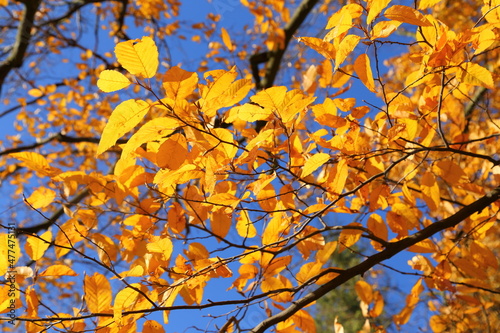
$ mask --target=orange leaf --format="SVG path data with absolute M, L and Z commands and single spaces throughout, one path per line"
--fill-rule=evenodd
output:
M 385 11 L 384 16 L 392 20 L 400 21 L 401 22 L 419 26 L 432 26 L 428 19 L 424 17 L 425 16 L 413 8 L 406 6 L 399 5 L 395 5 L 390 7 Z
M 45 270 L 38 275 L 40 276 L 77 276 L 80 274 L 77 274 L 74 270 L 67 266 L 66 265 L 58 264 L 59 265 L 54 265 L 50 266 Z
M 361 81 L 370 91 L 375 92 L 375 85 L 371 68 L 370 61 L 369 57 L 365 54 L 361 54 L 356 60 L 354 64 L 354 69 Z
M 333 180 L 328 184 L 328 188 L 332 193 L 337 194 L 337 195 L 342 193 L 344 189 L 344 186 L 347 180 L 348 172 L 348 166 L 346 160 L 342 159 L 341 159 L 330 173 L 333 175 Z
M 93 276 L 85 276 L 84 281 L 84 297 L 86 304 L 88 308 L 91 313 L 101 313 L 106 311 L 110 309 L 111 304 L 112 300 L 112 293 L 110 284 L 108 280 L 105 276 L 101 274 L 96 272 Z
M 147 320 L 144 324 L 142 333 L 165 333 L 165 330 L 161 324 L 154 320 Z
M 31 236 L 28 237 L 26 244 L 26 253 L 30 256 L 32 260 L 37 260 L 41 258 L 50 245 L 52 238 L 52 234 L 50 230 L 48 230 L 40 236 L 41 239 Z
M 193 72 L 186 71 L 176 66 L 174 66 L 167 71 L 163 77 L 163 87 L 165 90 L 168 97 L 174 100 L 183 99 L 194 93 L 194 91 L 198 82 L 198 75 Z
M 373 291 L 371 285 L 366 282 L 362 280 L 361 280 L 355 283 L 355 289 L 358 296 L 364 303 L 369 304 L 372 302 L 373 298 Z
M 224 45 L 227 47 L 229 51 L 233 51 L 234 50 L 234 46 L 231 41 L 230 37 L 226 29 L 225 28 L 221 28 L 221 34 Z

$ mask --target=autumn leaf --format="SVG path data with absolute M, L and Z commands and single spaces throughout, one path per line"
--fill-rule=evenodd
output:
M 109 70 L 105 70 L 100 73 L 99 78 L 97 82 L 97 86 L 104 92 L 111 92 L 115 91 L 120 90 L 127 87 L 131 84 L 130 80 L 124 75 L 117 71 Z
M 303 178 L 306 177 L 322 166 L 324 164 L 330 159 L 330 155 L 325 153 L 318 153 L 307 159 L 302 169 L 301 177 Z
M 398 5 L 394 5 L 385 10 L 384 16 L 389 19 L 406 23 L 419 26 L 432 26 L 432 24 L 425 17 L 425 16 L 418 11 L 412 8 L 407 6 Z
M 354 64 L 354 69 L 359 77 L 361 81 L 371 92 L 375 92 L 375 84 L 373 78 L 373 74 L 371 68 L 369 57 L 365 54 L 361 54 L 356 60 Z
M 114 110 L 105 127 L 101 137 L 97 151 L 97 155 L 100 155 L 114 145 L 118 139 L 135 127 L 143 118 L 149 110 L 150 106 L 147 102 L 140 100 L 133 100 L 131 99 L 119 104 Z
M 227 47 L 229 51 L 233 51 L 234 49 L 234 45 L 233 45 L 230 37 L 226 29 L 225 28 L 221 28 L 221 34 L 224 45 Z
M 112 292 L 110 284 L 108 280 L 105 276 L 101 274 L 96 272 L 91 276 L 85 276 L 84 281 L 84 298 L 87 306 L 89 310 L 93 313 L 102 313 L 109 310 L 111 305 L 112 299 Z
M 20 152 L 16 153 L 12 153 L 7 156 L 15 158 L 23 162 L 25 166 L 39 173 L 40 175 L 52 177 L 55 176 L 61 172 L 58 168 L 54 168 L 50 166 L 46 158 L 42 155 L 38 153 L 32 152 Z
M 38 237 L 32 236 L 27 239 L 26 246 L 26 253 L 30 256 L 32 260 L 38 260 L 43 257 L 44 254 L 51 244 L 52 238 L 52 234 L 50 230 L 48 230 Z
M 77 273 L 71 268 L 65 265 L 61 264 L 58 264 L 50 266 L 45 270 L 38 274 L 43 277 L 48 276 L 52 277 L 53 276 L 59 277 L 60 276 L 78 276 L 79 274 Z
M 491 72 L 487 69 L 476 63 L 467 62 L 462 65 L 457 76 L 458 80 L 464 83 L 476 86 L 482 86 L 490 89 L 494 89 L 494 81 Z
M 142 76 L 146 78 L 152 78 L 156 73 L 159 64 L 158 57 L 158 51 L 154 41 L 152 38 L 146 36 L 139 39 L 126 41 L 117 44 L 115 48 L 115 53 L 119 63 L 130 73 L 134 75 Z

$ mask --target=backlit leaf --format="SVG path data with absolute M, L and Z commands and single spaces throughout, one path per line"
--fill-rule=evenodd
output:
M 356 60 L 354 64 L 354 69 L 359 77 L 361 81 L 370 91 L 375 92 L 375 85 L 371 68 L 370 61 L 369 57 L 365 54 L 361 54 Z
M 353 51 L 361 39 L 362 38 L 356 35 L 348 35 L 340 42 L 335 58 L 335 66 L 334 70 L 337 70 L 344 61 Z
M 373 298 L 373 290 L 370 284 L 363 280 L 361 280 L 356 282 L 355 287 L 356 292 L 359 297 L 364 303 L 369 304 L 372 302 Z
M 399 5 L 395 5 L 390 7 L 385 11 L 384 16 L 389 19 L 399 21 L 401 22 L 419 26 L 432 26 L 428 19 L 423 16 L 420 12 L 410 7 L 406 6 Z
M 139 39 L 126 41 L 117 44 L 115 48 L 115 53 L 119 63 L 130 73 L 134 75 L 142 76 L 146 78 L 152 78 L 156 73 L 159 64 L 158 57 L 159 57 L 157 48 L 153 39 L 146 36 Z
M 476 63 L 466 62 L 460 66 L 460 70 L 457 76 L 458 80 L 464 83 L 476 86 L 482 86 L 490 89 L 494 89 L 494 82 L 492 74 L 489 70 Z
M 40 273 L 39 272 L 39 276 L 76 276 L 80 275 L 78 274 L 71 268 L 65 265 L 60 264 L 56 264 L 56 265 L 49 266 L 47 269 Z
M 225 28 L 221 28 L 221 36 L 224 44 L 230 52 L 234 50 L 234 45 L 233 45 L 230 37 L 226 29 Z
M 132 129 L 142 120 L 149 110 L 150 106 L 144 101 L 130 99 L 119 104 L 112 113 L 105 127 L 101 137 L 97 151 L 97 154 L 100 155 L 115 144 L 117 140 Z
M 48 176 L 52 177 L 55 176 L 61 172 L 59 169 L 51 167 L 48 162 L 44 156 L 38 153 L 34 152 L 20 152 L 16 153 L 12 153 L 7 156 L 23 161 L 25 166 L 35 171 L 44 176 Z
M 42 208 L 46 207 L 52 203 L 56 196 L 56 192 L 48 188 L 44 187 L 40 187 L 31 194 L 26 200 L 29 204 L 31 206 L 36 209 Z
M 169 69 L 163 76 L 163 88 L 165 89 L 167 97 L 168 97 L 174 100 L 179 99 L 183 99 L 187 97 L 192 94 L 196 88 L 198 81 L 198 76 L 196 73 L 187 71 L 180 68 L 176 66 Z
M 110 309 L 111 304 L 112 300 L 112 292 L 110 284 L 108 280 L 105 276 L 101 274 L 96 272 L 91 276 L 85 276 L 84 281 L 84 297 L 86 304 L 88 308 L 91 313 L 101 313 L 106 311 Z
M 40 238 L 29 236 L 26 242 L 26 253 L 30 256 L 32 260 L 37 260 L 43 257 L 44 254 L 50 245 L 52 240 L 52 234 L 50 230 L 49 230 L 41 235 L 40 234 Z
M 370 1 L 370 4 L 368 12 L 367 19 L 366 23 L 369 25 L 387 6 L 391 1 L 392 0 L 374 0 Z
M 301 177 L 304 178 L 306 177 L 322 166 L 324 164 L 330 159 L 330 155 L 325 153 L 318 153 L 307 159 L 304 165 L 302 170 Z
M 97 86 L 104 92 L 111 92 L 115 91 L 120 90 L 127 87 L 131 84 L 130 80 L 124 75 L 118 71 L 110 70 L 105 70 L 100 73 L 99 78 L 97 82 Z

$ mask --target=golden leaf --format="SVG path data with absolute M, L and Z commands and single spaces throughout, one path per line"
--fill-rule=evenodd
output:
M 369 304 L 373 301 L 373 291 L 371 285 L 366 282 L 366 281 L 361 280 L 356 282 L 355 286 L 355 290 L 358 296 L 364 303 Z
M 304 178 L 311 174 L 319 168 L 324 164 L 330 159 L 330 155 L 325 153 L 318 153 L 307 159 L 303 167 L 301 175 L 301 178 Z
M 371 0 L 369 8 L 366 22 L 368 26 L 379 14 L 380 14 L 383 9 L 387 7 L 387 5 L 392 1 L 390 0 Z
M 375 92 L 375 85 L 371 68 L 370 63 L 369 57 L 365 54 L 361 54 L 356 60 L 354 64 L 354 69 L 361 81 L 371 92 Z
M 422 14 L 416 10 L 410 7 L 401 5 L 395 5 L 390 7 L 385 11 L 384 16 L 389 19 L 399 21 L 401 22 L 419 26 L 432 26 L 428 19 Z
M 359 42 L 360 40 L 362 38 L 356 35 L 347 35 L 347 36 L 343 38 L 339 45 L 335 58 L 335 65 L 334 70 L 336 71 L 344 61 L 347 57 L 352 52 Z
M 40 239 L 32 236 L 28 236 L 26 243 L 26 253 L 30 256 L 32 260 L 37 260 L 41 258 L 50 245 L 52 238 L 52 234 L 50 230 L 48 230 L 40 236 Z
M 114 145 L 118 139 L 135 127 L 143 118 L 147 113 L 149 111 L 150 105 L 144 101 L 130 99 L 119 104 L 112 113 L 103 131 L 97 151 L 98 156 Z
M 48 188 L 44 187 L 40 187 L 31 194 L 26 200 L 29 204 L 31 206 L 36 209 L 43 208 L 44 208 L 51 204 L 56 196 L 56 192 Z
M 131 84 L 130 80 L 124 75 L 118 71 L 110 70 L 105 70 L 100 73 L 97 83 L 98 88 L 105 92 L 111 92 L 115 91 L 120 90 L 127 87 Z
M 229 51 L 233 51 L 234 50 L 234 46 L 231 41 L 230 37 L 226 29 L 225 28 L 221 28 L 221 35 L 224 45 L 227 47 Z
M 155 75 L 159 64 L 158 57 L 159 57 L 157 48 L 153 39 L 146 36 L 139 40 L 139 39 L 122 42 L 117 44 L 115 48 L 115 53 L 118 61 L 130 74 L 151 78 Z
M 44 156 L 38 153 L 34 152 L 20 152 L 16 153 L 12 153 L 7 156 L 23 161 L 25 166 L 35 171 L 41 175 L 46 176 L 52 177 L 58 175 L 61 171 L 60 169 L 51 167 L 48 162 Z
M 97 272 L 90 276 L 85 275 L 84 280 L 84 289 L 83 287 L 85 301 L 88 308 L 91 313 L 101 313 L 109 310 L 111 305 L 112 299 L 112 293 L 111 286 L 108 280 L 105 276 Z
M 40 273 L 39 272 L 39 276 L 77 276 L 80 274 L 77 274 L 74 270 L 69 267 L 65 265 L 60 264 L 56 264 L 56 265 L 49 266 L 47 269 Z
M 193 93 L 196 88 L 198 81 L 198 75 L 193 72 L 186 71 L 176 66 L 174 66 L 167 71 L 163 77 L 163 88 L 165 89 L 167 97 L 173 100 L 184 99 Z

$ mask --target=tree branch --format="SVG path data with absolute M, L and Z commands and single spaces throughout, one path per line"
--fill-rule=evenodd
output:
M 31 31 L 34 25 L 34 19 L 42 0 L 23 0 L 21 1 L 25 6 L 25 7 L 17 33 L 15 44 L 7 59 L 6 59 L 0 63 L 0 91 L 7 76 L 12 69 L 21 67 L 31 38 Z
M 390 258 L 411 246 L 419 242 L 429 238 L 435 234 L 445 229 L 450 228 L 455 226 L 473 214 L 481 211 L 496 201 L 500 199 L 500 186 L 493 190 L 493 191 L 474 202 L 466 206 L 453 215 L 438 222 L 432 224 L 418 232 L 406 238 L 388 245 L 386 249 L 370 257 L 363 262 L 345 271 L 333 279 L 296 301 L 288 308 L 264 320 L 250 331 L 250 333 L 262 333 L 272 326 L 289 318 L 295 313 L 323 296 L 354 277 L 358 275 L 362 275 L 374 266 L 385 260 Z

